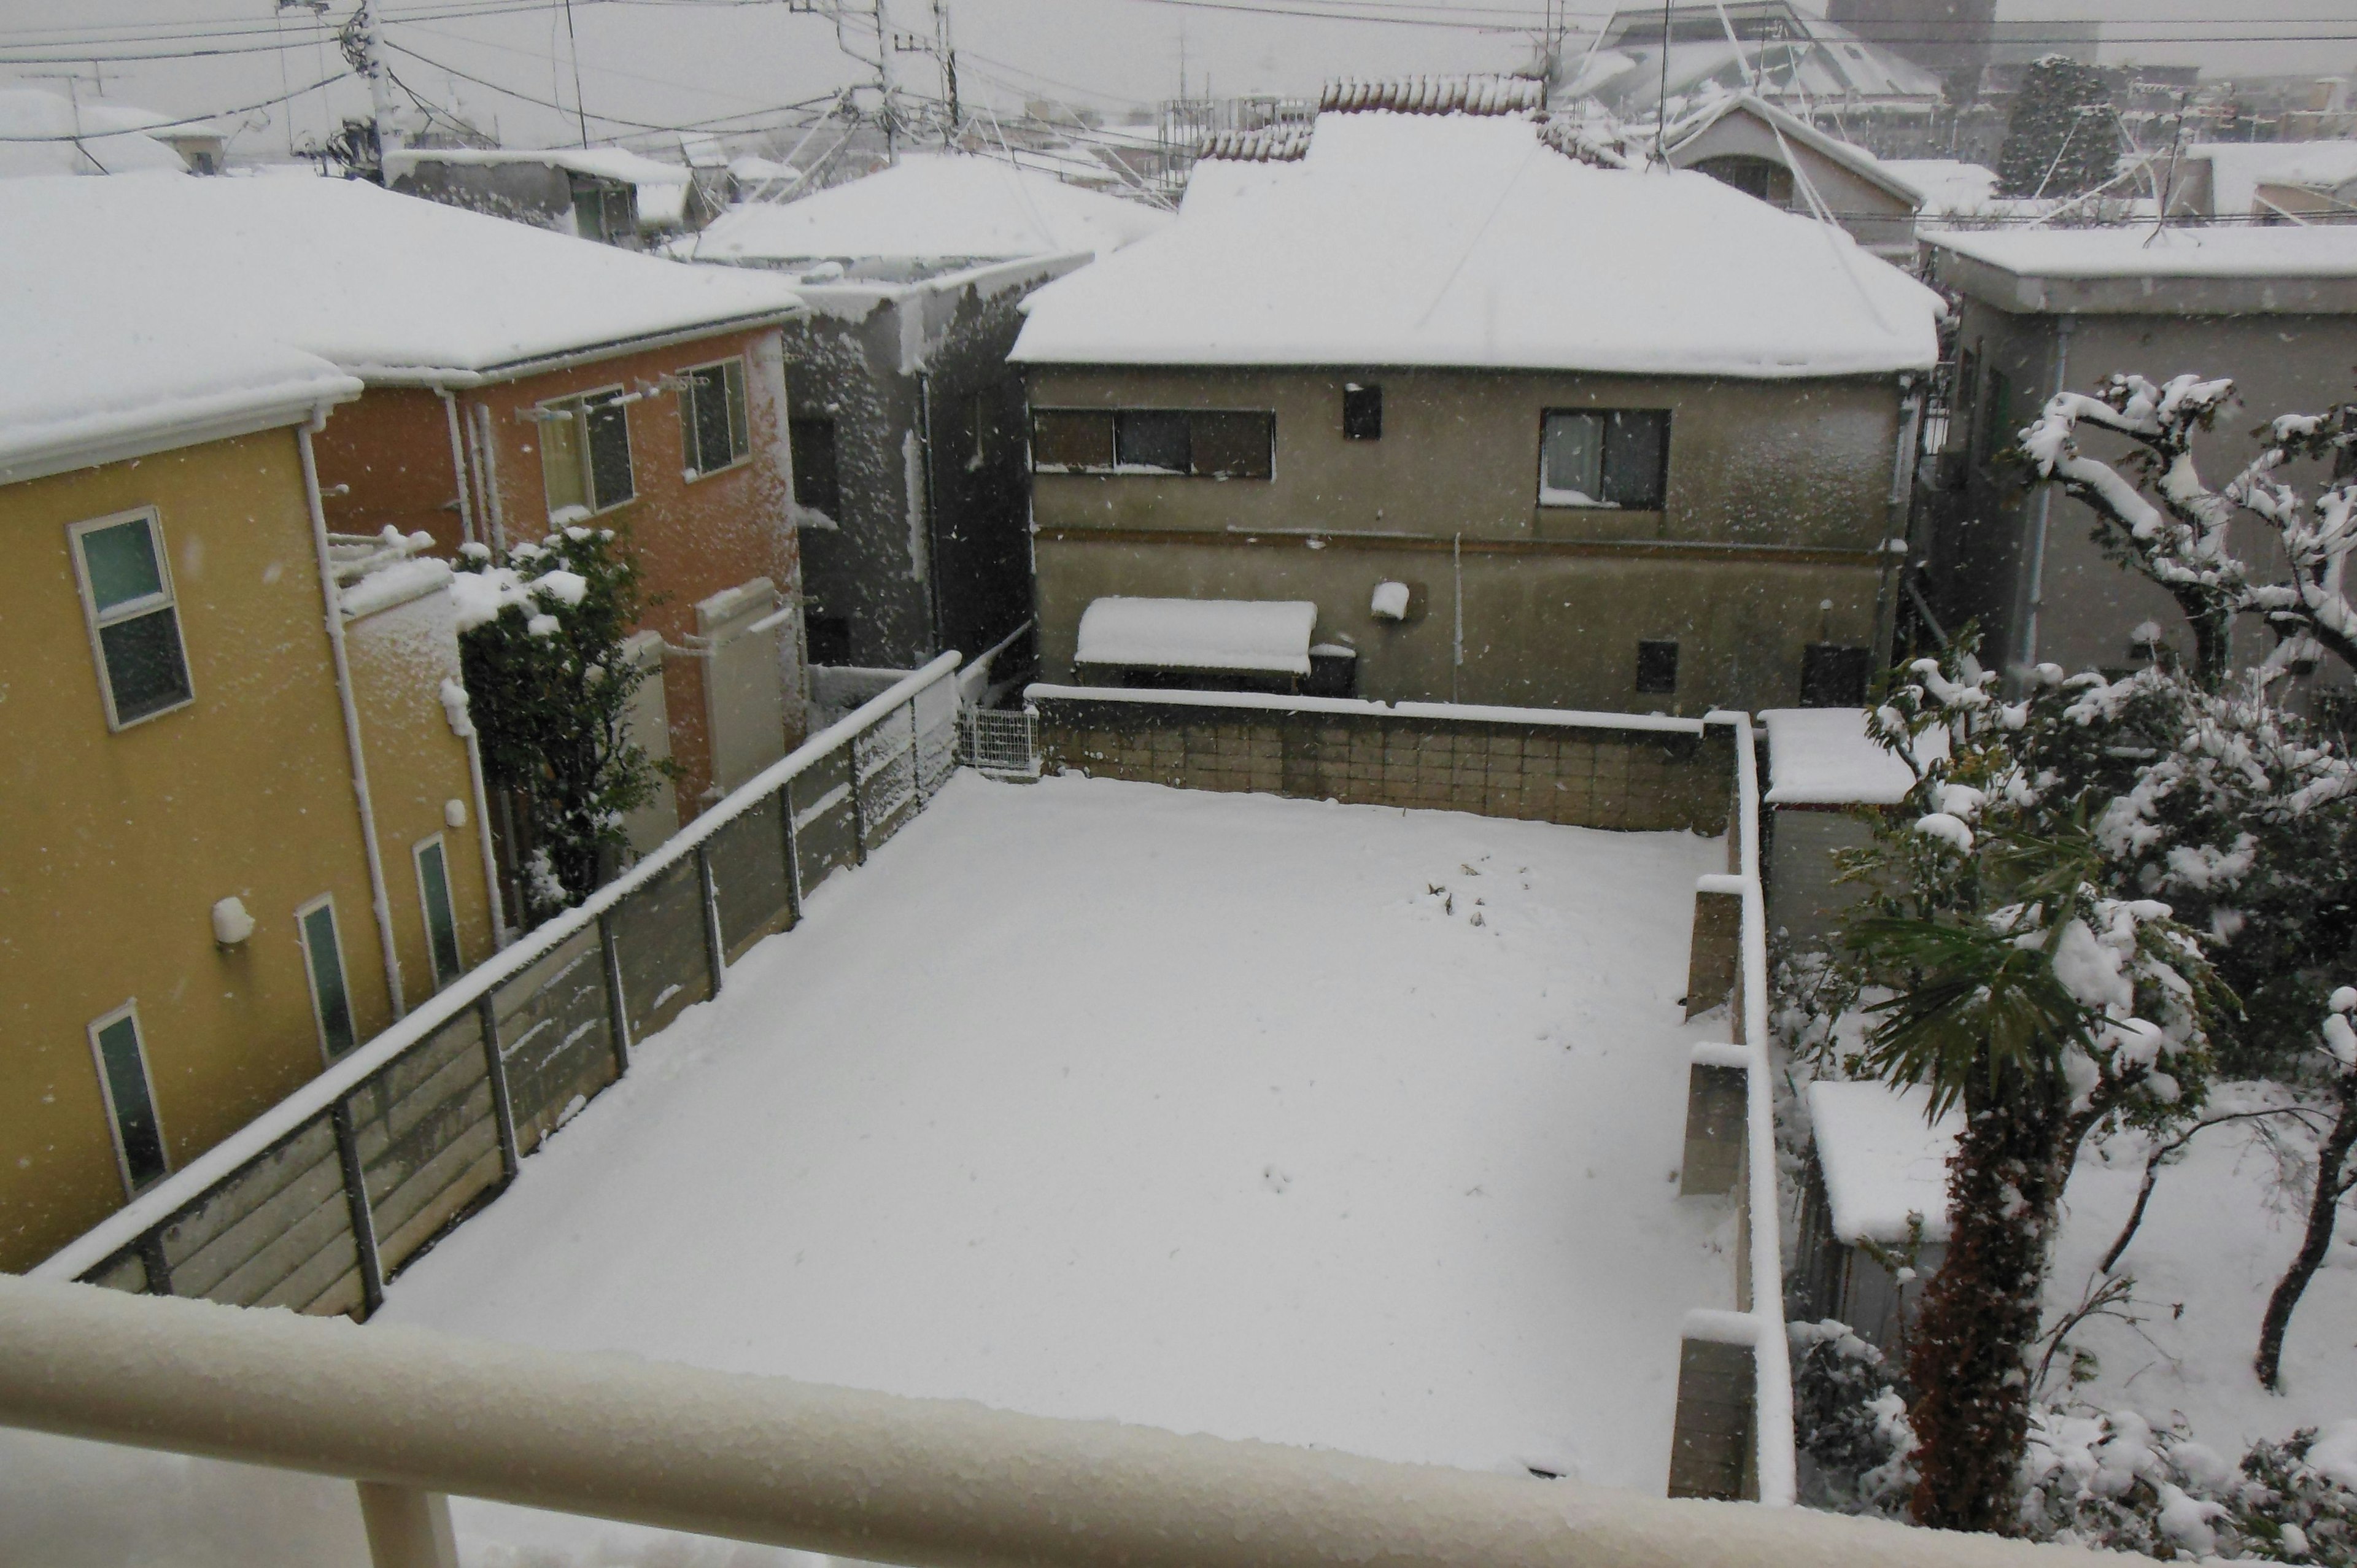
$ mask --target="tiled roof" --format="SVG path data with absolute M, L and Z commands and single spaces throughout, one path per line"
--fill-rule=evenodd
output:
M 1306 123 L 1276 125 L 1251 131 L 1221 131 L 1209 134 L 1197 155 L 1201 158 L 1252 162 L 1293 161 L 1300 159 L 1308 148 L 1313 127 Z
M 1341 79 L 1326 83 L 1319 107 L 1326 112 L 1374 111 L 1416 113 L 1508 114 L 1541 109 L 1544 102 L 1544 82 L 1532 79 L 1488 75 L 1453 76 L 1420 74 L 1391 79 Z

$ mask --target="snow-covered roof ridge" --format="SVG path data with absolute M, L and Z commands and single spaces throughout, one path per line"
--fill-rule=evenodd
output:
M 998 260 L 1082 251 L 1104 255 L 1157 231 L 1168 216 L 1139 203 L 1075 188 L 1047 175 L 985 156 L 952 152 L 905 155 L 896 166 L 781 204 L 759 203 L 733 207 L 694 238 L 672 246 L 671 253 L 686 259 L 738 263 L 812 262 L 880 258 Z
M 108 178 L 42 178 L 0 182 L 0 295 L 21 306 L 11 317 L 43 313 L 93 325 L 154 293 L 160 252 L 182 310 L 156 327 L 169 341 L 191 335 L 187 317 L 201 315 L 206 331 L 307 352 L 365 381 L 398 384 L 465 384 L 505 376 L 549 358 L 783 319 L 802 309 L 794 291 L 778 277 L 719 268 L 694 268 L 351 181 L 321 178 L 211 179 L 145 175 Z
M 1534 117 L 1363 113 L 1321 114 L 1307 155 L 1258 178 L 1227 182 L 1215 200 L 1190 200 L 1171 228 L 1034 294 L 1013 358 L 1029 363 L 1431 366 L 1786 379 L 1928 370 L 1937 360 L 1938 296 L 1830 226 L 1777 210 L 1699 172 L 1598 168 L 1547 150 Z
M 1419 73 L 1392 78 L 1341 78 L 1325 82 L 1318 105 L 1321 113 L 1383 111 L 1405 113 L 1497 115 L 1534 112 L 1545 106 L 1545 82 L 1536 79 L 1485 74 L 1449 75 Z
M 1789 140 L 1797 142 L 1901 200 L 1921 207 L 1925 194 L 1863 147 L 1827 134 L 1806 122 L 1749 91 L 1725 94 L 1683 120 L 1673 123 L 1664 140 L 1674 155 L 1678 146 L 1735 112 L 1753 114 Z
M 2125 227 L 1943 231 L 1932 238 L 1937 247 L 2024 277 L 2083 279 L 2151 277 L 2214 278 L 2357 278 L 2357 226 L 2322 224 L 2309 226 L 2172 226 L 2158 231 L 2141 224 Z

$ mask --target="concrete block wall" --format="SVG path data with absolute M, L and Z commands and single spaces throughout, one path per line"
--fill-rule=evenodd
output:
M 1728 731 L 1691 721 L 1667 728 L 1613 722 L 1614 716 L 1404 704 L 1397 708 L 1337 700 L 1238 697 L 1230 704 L 1212 693 L 1158 693 L 1037 686 L 1030 693 L 1043 766 L 1184 788 L 1248 791 L 1398 807 L 1420 807 L 1624 831 L 1725 832 L 1734 768 Z

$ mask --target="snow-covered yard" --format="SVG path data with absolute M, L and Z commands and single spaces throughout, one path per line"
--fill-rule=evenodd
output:
M 385 1319 L 555 1348 L 619 1349 L 734 1369 L 1484 1468 L 1534 1466 L 1659 1494 L 1665 1481 L 1683 1314 L 1731 1305 L 1731 1219 L 1723 1200 L 1677 1197 L 1688 1041 L 1709 1026 L 1680 1023 L 1695 876 L 1726 866 L 1722 842 L 1061 779 L 1020 788 L 963 776 L 866 868 L 816 893 L 806 926 L 747 955 L 722 994 L 644 1046 L 631 1073 L 526 1164 L 515 1187 L 393 1283 Z M 662 1545 L 642 1532 L 462 1502 L 457 1520 L 473 1562 L 766 1560 Z

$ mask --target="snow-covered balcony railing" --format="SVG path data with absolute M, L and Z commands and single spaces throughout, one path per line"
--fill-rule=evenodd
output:
M 725 985 L 728 965 L 762 937 L 799 923 L 804 889 L 866 855 L 922 810 L 954 768 L 960 656 L 952 651 L 909 673 L 741 787 L 609 886 L 501 952 L 33 1270 L 34 1276 L 318 1313 L 372 1313 L 392 1273 L 515 1176 L 518 1162 L 584 1102 L 628 1071 L 631 1047 Z
M 1740 1465 L 1739 1494 L 1775 1505 L 1793 1502 L 1797 1480 L 1789 1343 L 1786 1339 L 1768 1030 L 1766 920 L 1761 880 L 1760 793 L 1753 728 L 1747 714 L 1713 713 L 1707 723 L 1732 730 L 1735 779 L 1728 825 L 1730 873 L 1704 876 L 1696 889 L 1688 1004 L 1690 1016 L 1725 1004 L 1731 1039 L 1692 1047 L 1682 1192 L 1731 1197 L 1738 1215 L 1738 1242 L 1732 1262 L 1735 1310 L 1698 1310 L 1688 1315 L 1682 1354 L 1672 1491 L 1703 1493 Z
M 1781 1568 L 2023 1568 L 2093 1561 L 2080 1552 L 1791 1509 L 1661 1499 L 1596 1486 L 1380 1461 L 1336 1452 L 1015 1413 L 964 1402 L 923 1400 L 620 1357 L 559 1353 L 428 1333 L 96 1292 L 81 1285 L 0 1277 L 0 1424 L 356 1479 L 375 1568 L 457 1568 L 447 1498 L 451 1493 L 922 1568 L 1637 1568 L 1669 1563 Z

